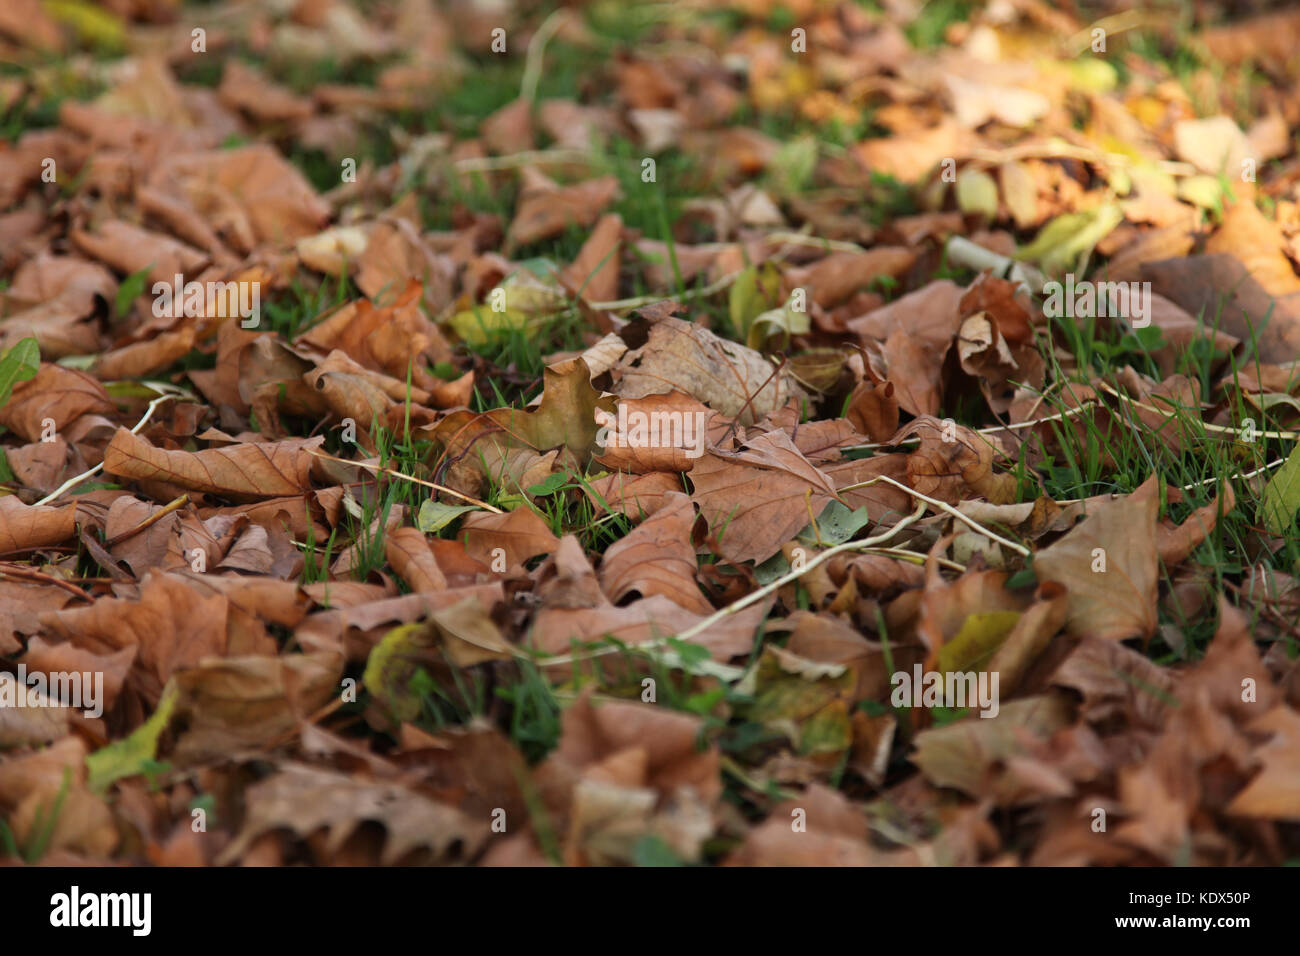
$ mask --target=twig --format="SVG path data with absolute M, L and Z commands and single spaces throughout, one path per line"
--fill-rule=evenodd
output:
M 949 262 L 979 271 L 992 270 L 998 274 L 1006 272 L 1018 283 L 1023 285 L 1033 293 L 1041 293 L 1047 280 L 1041 272 L 1032 266 L 994 252 L 960 236 L 952 236 L 945 245 L 945 255 Z
M 144 382 L 143 384 L 157 391 L 165 389 L 175 390 L 151 400 L 143 416 L 129 432 L 136 435 L 151 418 L 156 408 L 163 402 L 189 396 L 184 392 L 169 385 L 160 383 Z M 69 490 L 99 473 L 103 467 L 102 462 L 84 472 L 67 480 L 52 493 L 34 503 L 37 506 L 45 505 L 57 499 Z
M 174 512 L 188 504 L 190 500 L 188 492 L 175 499 L 137 524 L 132 528 L 125 531 L 104 542 L 104 547 L 109 548 L 140 533 L 160 520 L 165 516 Z
M 924 506 L 919 506 L 912 514 L 898 522 L 885 532 L 867 539 L 847 542 L 827 549 L 805 563 L 801 569 L 795 569 L 756 591 L 730 604 L 677 635 L 678 640 L 687 640 L 702 633 L 721 621 L 751 606 L 787 584 L 791 583 L 837 554 L 876 546 L 892 538 L 922 517 L 924 513 Z
M 1047 159 L 1058 158 L 1070 158 L 1102 165 L 1127 168 L 1134 165 L 1133 161 L 1123 154 L 1106 152 L 1064 142 L 1054 143 L 1029 143 L 1000 150 L 976 149 L 969 151 L 969 157 L 979 162 L 998 165 L 1022 159 L 1039 158 Z M 1159 170 L 1175 176 L 1189 176 L 1196 173 L 1196 168 L 1189 163 L 1161 160 L 1153 163 Z
M 32 569 L 11 565 L 6 562 L 0 564 L 0 575 L 56 586 L 78 597 L 93 603 L 95 599 L 93 595 L 65 580 Z
M 627 299 L 590 303 L 590 308 L 603 311 L 614 311 L 637 308 L 663 301 L 663 295 L 649 295 Z M 683 299 L 702 298 L 728 288 L 743 274 L 743 270 L 725 276 L 710 285 L 692 290 L 685 290 L 675 298 Z
M 1090 408 L 1101 405 L 1094 400 L 1088 400 L 1073 408 L 1051 415 L 1018 423 L 992 426 L 974 430 L 974 434 L 984 436 L 1006 431 L 1017 431 L 1034 427 L 1038 425 L 1068 419 Z M 896 442 L 876 442 L 844 447 L 843 451 L 856 450 L 872 450 L 885 447 L 894 447 L 921 442 L 920 436 L 912 436 Z
M 977 532 L 1009 548 L 1025 557 L 1031 554 L 1029 549 L 1017 543 L 996 534 L 945 502 L 927 496 L 888 476 L 883 475 L 839 489 L 840 494 L 870 486 L 882 481 L 940 510 L 961 521 Z
M 772 782 L 770 790 L 750 775 L 730 756 L 724 755 L 719 760 L 720 769 L 729 774 L 754 792 L 766 796 L 771 793 L 781 800 L 791 799 L 798 796 L 800 792 L 782 787 Z
M 769 242 L 773 241 L 785 244 L 812 247 L 842 252 L 863 253 L 868 251 L 865 247 L 849 241 L 828 239 L 801 232 L 777 231 L 765 235 L 764 239 Z
M 1122 402 L 1126 402 L 1132 406 L 1154 413 L 1168 420 L 1173 420 L 1177 417 L 1166 410 L 1155 407 L 1136 400 L 1120 392 L 1106 382 L 1098 382 L 1096 386 Z M 1255 436 L 1270 439 L 1295 440 L 1300 439 L 1300 433 L 1281 431 L 1256 431 Z M 1239 436 L 1242 429 L 1233 427 L 1216 425 L 1202 421 L 1200 423 L 1205 430 L 1223 434 Z
M 927 559 L 927 555 L 895 547 L 878 547 L 874 548 L 863 549 L 863 553 L 870 554 L 879 554 L 922 566 Z M 963 573 L 967 570 L 967 566 L 953 560 L 942 557 L 933 558 L 939 565 L 948 569 Z
M 1216 484 L 1220 481 L 1229 482 L 1236 480 L 1245 480 L 1253 478 L 1285 463 L 1286 459 L 1279 459 L 1273 462 L 1266 464 L 1250 472 L 1244 473 L 1235 473 L 1225 478 L 1217 476 L 1187 485 L 1181 486 L 1181 490 L 1195 490 L 1208 485 Z
M 1095 30 L 1102 30 L 1107 39 L 1116 34 L 1139 28 L 1156 25 L 1156 21 L 1148 19 L 1144 12 L 1136 10 L 1128 10 L 1106 17 L 1097 21 L 1090 26 L 1082 29 L 1065 41 L 1065 48 L 1071 56 L 1077 56 L 1090 48 Z
M 670 640 L 686 641 L 702 633 L 723 620 L 751 606 L 787 584 L 795 581 L 837 554 L 872 547 L 890 539 L 923 516 L 925 505 L 920 505 L 912 514 L 896 523 L 889 530 L 871 538 L 843 543 L 823 551 L 799 568 L 795 569 L 746 596 L 719 610 L 678 634 L 635 645 L 632 650 L 643 652 L 663 646 Z M 605 647 L 582 653 L 553 657 L 535 662 L 546 667 L 575 663 L 619 652 L 622 647 Z
M 307 450 L 316 457 L 371 471 L 372 473 L 384 474 L 446 493 L 496 514 L 503 514 L 504 511 L 478 499 L 463 494 L 443 485 L 421 479 L 383 467 L 341 458 L 323 453 L 313 449 Z

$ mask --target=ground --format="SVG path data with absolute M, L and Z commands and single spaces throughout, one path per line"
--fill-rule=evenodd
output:
M 1300 862 L 1300 367 L 1299 15 L 1278 5 L 768 0 L 669 3 L 380 0 L 182 3 L 177 0 L 5 0 L 0 18 L 0 862 L 49 864 L 912 865 L 1275 865 Z

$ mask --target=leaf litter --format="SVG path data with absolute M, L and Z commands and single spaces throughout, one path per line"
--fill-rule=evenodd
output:
M 36 3 L 0 15 L 0 221 L 0 852 L 50 864 L 911 865 L 1275 865 L 1300 860 L 1300 369 L 1300 112 L 1285 86 L 1300 19 L 1219 3 L 1107 32 L 1073 9 L 1026 2 L 980 5 L 707 3 L 664 17 L 653 6 L 442 3 Z M 1092 3 L 1099 24 L 1124 5 Z

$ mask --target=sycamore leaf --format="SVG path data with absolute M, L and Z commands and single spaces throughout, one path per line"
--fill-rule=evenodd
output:
M 1158 566 L 1156 519 L 1159 501 L 1154 494 L 1139 498 L 1136 494 L 1102 503 L 1095 511 L 1058 541 L 1035 555 L 1033 569 L 1040 582 L 1055 581 L 1067 588 L 1067 630 L 1080 638 L 1099 637 L 1114 640 L 1153 635 L 1157 626 Z

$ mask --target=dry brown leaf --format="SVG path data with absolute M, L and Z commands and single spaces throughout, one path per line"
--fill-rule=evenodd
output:
M 631 350 L 625 354 L 613 370 L 620 398 L 638 398 L 678 391 L 696 399 L 725 416 L 748 426 L 803 394 L 786 371 L 779 369 L 756 351 L 721 338 L 709 330 L 673 317 L 670 305 L 633 324 L 622 333 Z
M 1272 296 L 1281 296 L 1300 291 L 1300 281 L 1284 251 L 1285 239 L 1275 223 L 1265 217 L 1252 201 L 1242 201 L 1233 205 L 1225 214 L 1223 223 L 1206 242 L 1205 249 L 1206 254 L 1227 253 L 1240 261 L 1255 281 Z
M 1136 494 L 1103 503 L 1057 542 L 1034 554 L 1034 571 L 1040 582 L 1055 581 L 1066 587 L 1068 594 L 1067 630 L 1079 638 L 1098 637 L 1111 640 L 1153 636 L 1157 623 L 1158 558 L 1156 543 L 1156 516 L 1160 502 L 1153 496 L 1142 498 Z
M 40 441 L 49 430 L 45 419 L 52 420 L 55 433 L 64 431 L 75 419 L 84 414 L 112 415 L 116 409 L 101 383 L 86 373 L 45 363 L 34 378 L 18 384 L 0 411 L 0 424 L 10 429 L 29 442 Z
M 438 591 L 447 588 L 446 578 L 436 561 L 423 533 L 416 528 L 404 527 L 388 532 L 385 538 L 386 557 L 398 575 L 402 577 L 413 592 Z
M 470 556 L 484 564 L 496 568 L 504 560 L 505 569 L 514 567 L 537 555 L 553 553 L 560 541 L 551 531 L 545 520 L 527 507 L 520 507 L 514 511 L 501 514 L 474 513 L 466 516 L 461 526 L 460 535 Z
M 717 543 L 718 553 L 732 561 L 762 561 L 772 556 L 802 528 L 814 520 L 836 494 L 829 478 L 809 463 L 783 432 L 768 432 L 750 441 L 746 450 L 732 453 L 714 449 L 697 461 L 690 474 L 692 497 L 709 525 L 711 538 Z
M 14 495 L 0 496 L 0 555 L 8 555 L 23 551 L 57 545 L 73 537 L 76 532 L 77 508 L 72 504 L 57 506 L 30 506 L 25 504 Z
M 509 227 L 509 239 L 512 249 L 557 235 L 572 225 L 590 227 L 609 204 L 618 196 L 620 191 L 617 178 L 612 175 L 569 186 L 527 190 L 522 191 L 514 219 Z
M 624 537 L 607 548 L 601 561 L 600 580 L 602 588 L 613 602 L 619 603 L 633 593 L 645 597 L 660 593 L 680 606 L 702 615 L 712 613 L 713 608 L 700 592 L 696 579 L 696 561 L 692 530 L 698 520 L 691 499 L 684 494 L 669 495 L 664 506 Z
M 299 764 L 288 764 L 271 777 L 249 787 L 245 796 L 247 814 L 242 831 L 217 859 L 220 866 L 240 859 L 261 835 L 285 826 L 303 839 L 320 830 L 326 831 L 322 850 L 326 861 L 338 852 L 363 822 L 376 821 L 387 830 L 381 860 L 389 866 L 420 852 L 431 853 L 435 859 L 445 858 L 457 846 L 464 855 L 473 856 L 488 836 L 488 820 L 473 821 L 459 810 L 433 800 L 398 783 L 367 780 Z
M 248 443 L 194 452 L 160 450 L 124 428 L 118 430 L 105 452 L 104 469 L 106 473 L 138 481 L 161 482 L 241 500 L 292 495 L 310 490 L 310 473 L 314 457 L 311 451 L 323 443 L 323 438 L 261 443 Z

